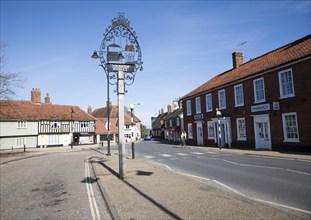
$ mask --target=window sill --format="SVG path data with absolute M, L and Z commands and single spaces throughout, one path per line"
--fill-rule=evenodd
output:
M 294 95 L 289 95 L 287 96 L 283 96 L 278 99 L 280 99 L 293 98 L 296 96 Z
M 248 139 L 237 139 L 237 141 L 246 141 Z
M 255 101 L 254 104 L 257 104 L 266 102 L 266 100 L 258 100 L 260 101 Z
M 244 107 L 244 104 L 239 104 L 241 105 L 236 105 L 233 107 Z
M 283 142 L 288 143 L 300 143 L 300 140 L 298 139 L 286 139 L 288 140 L 283 140 Z

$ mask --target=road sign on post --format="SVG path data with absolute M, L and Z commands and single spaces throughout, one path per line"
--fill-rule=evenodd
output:
M 99 51 L 95 51 L 91 57 L 95 59 L 99 58 L 101 63 L 101 67 L 105 70 L 108 84 L 117 85 L 119 121 L 118 123 L 119 137 L 119 175 L 122 180 L 126 176 L 125 165 L 124 117 L 124 103 L 125 85 L 129 86 L 133 84 L 137 70 L 143 71 L 141 50 L 137 38 L 136 33 L 130 25 L 129 20 L 125 18 L 124 13 L 118 13 L 118 17 L 113 19 L 111 25 L 106 29 Z M 121 42 L 126 42 L 126 44 L 122 46 Z M 120 42 L 120 45 L 119 45 L 114 42 Z

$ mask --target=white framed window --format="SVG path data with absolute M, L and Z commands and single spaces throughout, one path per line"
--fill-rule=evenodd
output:
M 237 127 L 237 140 L 246 140 L 246 129 L 245 118 L 238 118 L 236 119 Z
M 176 125 L 179 126 L 180 126 L 180 118 L 176 118 Z
M 213 107 L 212 106 L 212 94 L 207 94 L 206 97 L 206 112 L 211 112 Z
M 213 140 L 214 140 L 215 135 L 214 132 L 214 123 L 212 121 L 208 121 L 207 124 L 208 138 L 208 139 Z
M 219 105 L 219 109 L 226 109 L 226 99 L 225 90 L 222 90 L 218 91 L 218 97 Z
M 172 127 L 172 119 L 170 119 L 169 124 L 170 127 Z
M 235 107 L 242 106 L 244 106 L 244 101 L 243 86 L 244 85 L 240 84 L 235 86 L 234 87 L 235 103 Z
M 61 125 L 60 121 L 51 121 L 50 125 L 51 129 L 59 129 L 60 127 L 60 123 Z
M 27 122 L 25 121 L 18 121 L 17 124 L 17 128 L 27 128 Z
M 187 112 L 187 116 L 191 115 L 192 114 L 191 109 L 191 100 L 187 100 L 186 105 Z
M 264 78 L 261 78 L 257 79 L 253 81 L 254 93 L 254 97 L 255 103 L 265 102 L 265 93 L 264 82 Z
M 196 107 L 196 114 L 202 113 L 201 112 L 201 99 L 202 98 L 198 97 L 195 99 Z
M 61 144 L 60 143 L 60 136 L 58 135 L 49 135 L 49 143 L 48 141 L 49 145 Z
M 286 70 L 279 72 L 279 82 L 280 94 L 280 98 L 284 98 L 293 97 L 295 96 L 294 89 L 294 85 L 293 78 L 292 69 L 287 69 L 289 70 Z
M 284 142 L 299 142 L 299 137 L 298 124 L 297 115 L 294 111 L 293 113 L 284 113 L 282 114 L 283 130 L 284 138 Z
M 192 124 L 190 123 L 188 123 L 188 137 L 189 139 L 193 139 L 193 133 Z
M 22 137 L 18 137 L 20 138 L 16 138 L 16 146 L 19 147 L 23 147 L 24 145 L 25 143 L 26 145 L 26 138 Z

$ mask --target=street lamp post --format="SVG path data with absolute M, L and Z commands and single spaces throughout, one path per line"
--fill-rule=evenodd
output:
M 221 129 L 220 118 L 222 115 L 222 114 L 218 109 L 217 107 L 216 110 L 216 114 L 218 121 L 218 145 L 220 150 L 222 149 L 221 142 Z
M 109 89 L 109 73 L 106 74 L 107 78 L 107 155 L 110 156 L 111 156 L 110 147 L 110 106 Z
M 133 84 L 137 70 L 142 71 L 142 56 L 140 47 L 137 38 L 136 33 L 130 25 L 129 20 L 125 18 L 124 13 L 118 13 L 118 17 L 113 19 L 112 22 L 105 31 L 104 36 L 99 51 L 95 51 L 91 57 L 95 59 L 99 58 L 101 63 L 100 65 L 104 70 L 107 76 L 107 87 L 110 85 L 117 85 L 118 107 L 119 154 L 119 175 L 121 179 L 124 179 L 126 171 L 125 170 L 125 153 L 124 130 L 124 96 L 126 92 L 125 85 L 129 86 Z M 109 88 L 107 88 L 107 97 L 109 94 Z M 122 43 L 126 43 L 123 50 Z M 114 42 L 120 42 L 120 45 L 119 45 Z M 109 127 L 109 121 L 108 123 L 108 129 Z M 110 152 L 110 145 L 109 150 Z
M 135 130 L 133 131 L 134 122 L 133 115 L 133 111 L 135 107 L 134 104 L 130 104 L 129 109 L 130 107 L 131 113 L 131 125 L 132 129 L 131 140 L 132 156 L 132 159 L 135 159 L 134 143 L 134 139 L 133 141 L 134 136 L 134 132 L 136 132 Z

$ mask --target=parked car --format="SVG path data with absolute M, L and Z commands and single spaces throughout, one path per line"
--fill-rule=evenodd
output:
M 151 136 L 147 135 L 145 135 L 144 138 L 145 141 L 150 140 L 151 140 Z

